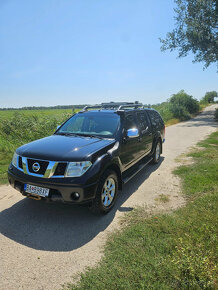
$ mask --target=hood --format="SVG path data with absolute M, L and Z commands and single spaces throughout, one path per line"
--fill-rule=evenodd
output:
M 53 135 L 48 137 L 43 138 L 24 145 L 20 147 L 16 150 L 17 154 L 26 157 L 45 160 L 60 161 L 74 161 L 91 160 L 93 154 L 106 147 L 109 149 L 115 143 L 115 139 L 102 139 L 89 137 L 73 136 Z

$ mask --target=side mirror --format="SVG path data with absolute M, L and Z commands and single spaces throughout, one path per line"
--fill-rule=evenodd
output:
M 61 125 L 57 125 L 56 131 L 57 130 L 59 129 Z
M 134 138 L 139 137 L 139 132 L 137 128 L 131 128 L 133 129 L 128 129 L 127 132 L 127 137 L 130 138 Z

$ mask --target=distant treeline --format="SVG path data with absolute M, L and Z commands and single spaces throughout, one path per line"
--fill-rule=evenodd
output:
M 84 107 L 85 106 L 87 105 L 58 105 L 56 106 L 32 106 L 28 107 L 14 108 L 0 108 L 0 110 L 29 110 L 41 110 L 58 109 L 80 109 Z

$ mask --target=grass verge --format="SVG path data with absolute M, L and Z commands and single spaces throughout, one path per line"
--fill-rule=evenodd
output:
M 148 218 L 146 212 L 142 209 L 135 210 L 126 217 L 127 223 L 123 230 L 112 235 L 107 242 L 105 249 L 105 256 L 97 267 L 88 269 L 81 277 L 80 281 L 75 285 L 67 285 L 71 289 L 190 289 L 215 289 L 217 286 L 217 253 L 218 195 L 218 185 L 217 181 L 218 163 L 218 131 L 199 144 L 203 149 L 189 154 L 195 160 L 192 165 L 180 167 L 174 172 L 182 178 L 184 194 L 187 196 L 187 205 L 169 214 L 162 214 Z

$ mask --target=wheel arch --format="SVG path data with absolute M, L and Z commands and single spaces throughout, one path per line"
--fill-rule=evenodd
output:
M 118 189 L 121 190 L 122 190 L 123 185 L 122 178 L 122 174 L 120 169 L 118 165 L 114 163 L 112 164 L 111 164 L 105 168 L 102 174 L 107 170 L 111 170 L 115 172 L 117 174 L 118 182 Z
M 156 144 L 159 140 L 160 141 L 161 149 L 161 153 L 160 151 L 161 155 L 163 151 L 162 147 L 164 145 L 161 143 L 163 143 L 161 138 L 160 135 L 157 139 Z
M 161 155 L 163 153 L 162 142 L 163 144 L 161 136 L 159 133 L 158 135 L 156 135 L 153 141 L 152 149 L 151 153 L 152 151 L 152 155 L 153 154 L 156 147 L 157 142 L 160 141 L 161 147 Z

